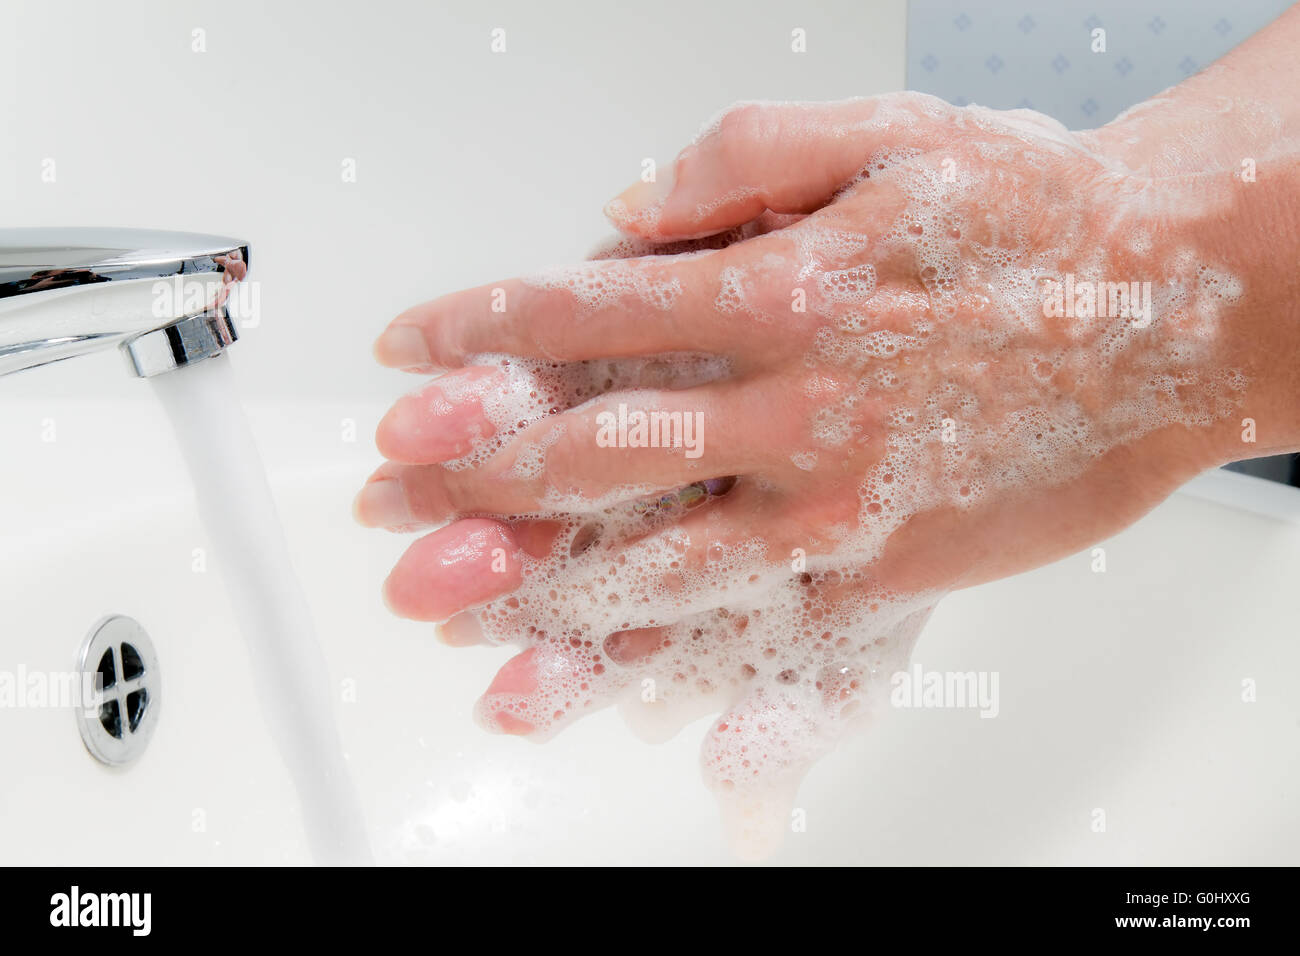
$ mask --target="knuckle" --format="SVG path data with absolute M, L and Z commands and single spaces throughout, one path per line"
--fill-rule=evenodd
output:
M 753 164 L 757 151 L 779 138 L 780 126 L 780 110 L 769 105 L 753 103 L 740 103 L 729 108 L 721 117 L 715 144 L 717 161 L 724 171 L 736 178 L 742 178 L 744 174 Z
M 753 139 L 756 133 L 760 132 L 770 120 L 769 114 L 774 113 L 774 109 L 764 104 L 751 102 L 740 102 L 728 107 L 721 116 L 718 127 L 719 139 L 724 141 L 738 139 L 743 141 Z

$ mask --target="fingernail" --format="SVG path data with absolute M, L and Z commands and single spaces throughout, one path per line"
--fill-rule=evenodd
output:
M 431 357 L 425 337 L 419 328 L 408 325 L 393 325 L 386 329 L 377 340 L 374 347 L 374 356 L 383 366 L 402 369 L 425 371 L 434 369 Z
M 399 480 L 392 478 L 383 478 L 367 483 L 358 494 L 354 502 L 354 516 L 359 523 L 367 527 L 382 527 L 398 530 L 413 524 L 406 494 Z
M 460 647 L 470 646 L 484 643 L 482 628 L 475 614 L 464 612 L 453 617 L 449 620 L 436 626 L 438 639 L 449 646 Z
M 658 214 L 675 184 L 674 163 L 656 170 L 656 179 L 650 182 L 638 181 L 606 205 L 605 213 L 617 226 L 644 221 L 648 222 L 657 221 Z

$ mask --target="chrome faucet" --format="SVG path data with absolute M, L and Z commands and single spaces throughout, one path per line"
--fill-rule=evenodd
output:
M 227 307 L 234 284 L 246 278 L 250 251 L 244 242 L 212 236 L 127 229 L 29 229 L 0 229 L 0 375 L 114 347 L 122 348 L 134 373 L 147 378 L 219 354 L 238 338 Z

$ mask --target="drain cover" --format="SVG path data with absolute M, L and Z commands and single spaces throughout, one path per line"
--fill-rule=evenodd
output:
M 151 640 L 139 623 L 127 616 L 115 615 L 103 619 L 94 626 L 81 647 L 77 665 L 82 681 L 98 689 L 94 707 L 77 709 L 80 733 L 87 748 L 94 757 L 109 765 L 123 765 L 137 758 L 145 749 L 156 725 L 161 693 L 157 656 Z

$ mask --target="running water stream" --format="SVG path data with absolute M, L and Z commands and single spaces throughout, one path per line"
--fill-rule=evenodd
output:
M 304 594 L 293 570 L 287 544 L 256 444 L 238 399 L 228 359 L 220 355 L 180 370 L 150 379 L 172 425 L 193 480 L 200 514 L 220 564 L 235 616 L 248 648 L 258 696 L 269 731 L 297 790 L 308 843 L 317 864 L 361 864 L 372 860 L 358 799 L 345 766 L 340 739 L 332 717 L 329 676 Z

